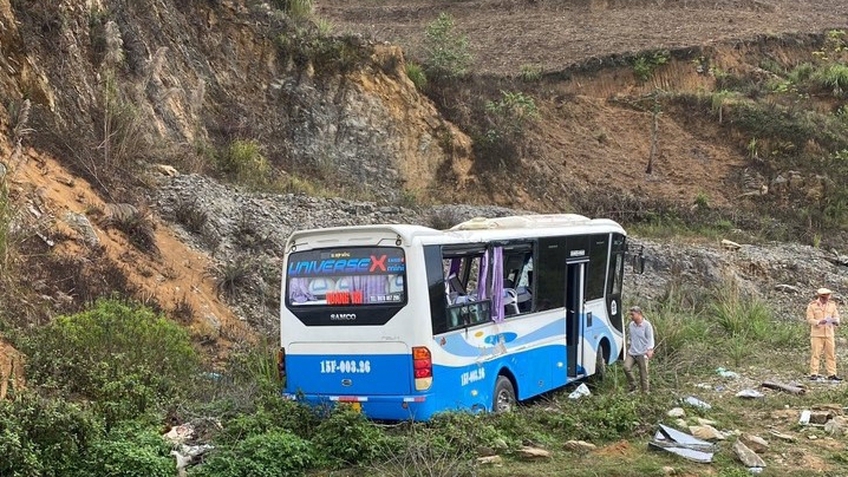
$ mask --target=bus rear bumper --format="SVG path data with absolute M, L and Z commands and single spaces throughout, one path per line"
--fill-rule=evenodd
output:
M 314 407 L 330 409 L 339 403 L 348 403 L 355 409 L 360 410 L 370 419 L 382 420 L 401 421 L 407 420 L 424 421 L 429 419 L 436 410 L 431 396 L 427 394 L 423 395 L 379 395 L 357 396 L 299 394 L 282 392 L 283 398 L 305 403 Z

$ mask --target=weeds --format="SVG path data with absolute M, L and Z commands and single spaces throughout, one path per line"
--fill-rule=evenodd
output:
M 7 171 L 2 163 L 0 163 L 0 276 L 5 276 L 9 266 L 10 242 L 11 228 L 13 215 L 11 202 L 6 183 L 6 179 Z
M 241 257 L 227 262 L 215 268 L 210 274 L 214 277 L 216 294 L 221 295 L 231 298 L 236 296 L 240 293 L 242 289 L 253 283 L 254 278 L 255 262 L 245 257 Z
M 193 320 L 197 312 L 185 295 L 176 302 L 171 314 L 177 321 L 183 324 L 190 324 Z
M 155 235 L 156 225 L 150 212 L 146 210 L 140 210 L 128 204 L 108 204 L 108 214 L 104 222 L 104 227 L 113 227 L 123 232 L 127 237 L 130 243 L 142 251 L 149 253 L 158 253 L 159 250 L 156 241 Z
M 407 76 L 412 82 L 419 91 L 423 91 L 427 84 L 427 80 L 426 75 L 423 68 L 418 64 L 414 62 L 408 62 L 405 69 Z
M 537 82 L 541 79 L 543 70 L 541 66 L 535 65 L 522 65 L 520 68 L 520 77 L 523 81 L 528 82 Z
M 436 428 L 419 425 L 412 425 L 408 433 L 402 438 L 400 443 L 389 447 L 383 451 L 383 455 L 376 458 L 374 463 L 369 466 L 373 469 L 371 475 L 378 477 L 462 477 L 475 474 L 475 453 L 437 445 L 440 440 L 439 436 L 440 430 Z
M 810 79 L 816 87 L 824 91 L 830 91 L 835 98 L 842 98 L 845 92 L 848 91 L 848 65 L 838 64 L 830 64 L 817 70 L 811 75 Z
M 254 140 L 236 140 L 231 143 L 223 154 L 219 158 L 219 169 L 231 177 L 238 183 L 247 185 L 254 188 L 261 188 L 270 184 L 271 167 L 267 159 L 262 153 L 260 145 Z
M 288 14 L 292 19 L 301 20 L 308 18 L 313 13 L 313 0 L 272 0 L 270 5 Z

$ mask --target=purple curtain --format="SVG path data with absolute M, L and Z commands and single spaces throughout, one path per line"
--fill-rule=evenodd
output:
M 477 300 L 484 300 L 487 298 L 488 282 L 489 251 L 487 248 L 482 258 L 479 269 L 477 287 Z
M 503 322 L 504 318 L 503 297 L 503 247 L 496 247 L 493 249 L 492 286 L 492 317 L 494 321 L 498 323 Z
M 379 275 L 371 275 L 367 276 L 354 276 L 352 279 L 352 283 L 353 291 L 363 291 L 363 303 L 371 303 L 372 297 L 379 296 L 386 296 L 388 293 L 388 283 L 387 276 Z
M 456 258 L 451 259 L 448 275 L 449 278 L 452 275 L 458 275 L 460 269 L 462 258 L 458 257 L 454 257 Z
M 313 301 L 317 298 L 308 289 L 309 278 L 291 278 L 289 284 L 289 298 L 292 303 L 302 303 L 308 301 Z

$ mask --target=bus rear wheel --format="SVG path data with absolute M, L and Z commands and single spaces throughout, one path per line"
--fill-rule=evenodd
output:
M 498 413 L 508 412 L 513 409 L 517 401 L 514 387 L 510 379 L 500 374 L 496 380 L 493 403 L 493 412 Z

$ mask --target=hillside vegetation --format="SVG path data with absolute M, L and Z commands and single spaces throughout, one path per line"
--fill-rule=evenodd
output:
M 405 220 L 446 228 L 472 213 L 573 212 L 618 219 L 639 237 L 681 237 L 702 244 L 725 238 L 748 241 L 783 240 L 840 250 L 848 233 L 848 39 L 844 1 L 655 2 L 510 0 L 313 2 L 306 0 L 134 0 L 94 1 L 0 0 L 0 365 L 25 365 L 26 387 L 17 380 L 0 407 L 0 476 L 173 476 L 186 449 L 161 437 L 181 424 L 195 430 L 185 443 L 204 454 L 186 472 L 194 476 L 749 475 L 728 449 L 742 432 L 770 438 L 763 475 L 838 475 L 848 472 L 844 429 L 797 425 L 800 410 L 818 407 L 841 417 L 845 387 L 813 383 L 804 397 L 768 391 L 762 400 L 741 400 L 734 393 L 772 378 L 789 383 L 805 373 L 806 329 L 782 305 L 755 297 L 758 287 L 738 287 L 758 279 L 772 289 L 768 266 L 749 258 L 746 272 L 709 286 L 664 265 L 666 288 L 628 299 L 645 307 L 660 336 L 651 396 L 626 395 L 618 366 L 579 401 L 567 398 L 570 389 L 544 396 L 506 415 L 446 414 L 429 423 L 373 423 L 345 407 L 311 410 L 280 398 L 276 361 L 282 240 L 293 228 Z M 646 448 L 660 422 L 684 427 L 710 418 L 725 438 L 712 465 L 693 464 Z M 798 291 L 829 276 L 844 277 L 844 261 L 834 252 L 833 272 L 780 265 Z M 686 409 L 685 423 L 675 422 L 665 414 L 690 394 L 712 403 L 712 410 Z M 719 366 L 740 373 L 736 382 L 717 376 Z M 527 447 L 549 451 L 530 463 Z M 479 206 L 445 210 L 451 203 Z M 574 447 L 577 439 L 596 447 Z

